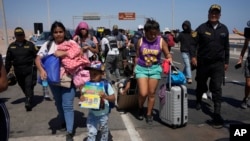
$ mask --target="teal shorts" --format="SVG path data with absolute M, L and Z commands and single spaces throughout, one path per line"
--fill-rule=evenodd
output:
M 137 64 L 135 67 L 135 72 L 136 78 L 148 78 L 161 79 L 162 69 L 163 68 L 159 65 L 153 65 L 149 67 L 144 67 Z

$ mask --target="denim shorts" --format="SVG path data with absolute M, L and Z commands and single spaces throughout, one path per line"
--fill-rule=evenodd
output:
M 149 67 L 147 67 L 141 66 L 137 64 L 135 67 L 135 72 L 136 78 L 148 78 L 161 79 L 162 69 L 162 67 L 161 66 L 157 64 L 158 65 L 153 65 Z

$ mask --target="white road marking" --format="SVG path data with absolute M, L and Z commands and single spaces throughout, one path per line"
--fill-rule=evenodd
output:
M 124 124 L 130 137 L 130 140 L 133 141 L 142 141 L 142 140 L 139 134 L 136 130 L 128 115 L 126 114 L 121 114 L 121 117 Z M 115 86 L 113 85 L 111 86 L 113 87 L 115 93 L 116 99 L 117 97 L 117 90 Z M 117 105 L 117 99 L 115 104 Z
M 121 114 L 121 117 L 124 123 L 130 137 L 130 140 L 133 141 L 142 141 L 142 140 L 139 134 L 133 125 L 133 124 L 130 119 L 128 115 L 126 114 Z

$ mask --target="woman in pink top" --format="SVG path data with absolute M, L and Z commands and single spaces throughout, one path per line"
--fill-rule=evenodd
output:
M 98 46 L 98 42 L 95 36 L 90 34 L 89 31 L 89 27 L 87 23 L 82 21 L 82 22 L 79 23 L 75 31 L 75 33 L 73 37 L 73 40 L 77 42 L 81 48 L 82 51 L 84 55 L 88 57 L 91 60 L 89 61 L 94 61 L 95 57 L 99 52 Z

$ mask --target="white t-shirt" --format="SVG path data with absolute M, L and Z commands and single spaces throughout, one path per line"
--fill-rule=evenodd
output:
M 37 55 L 38 55 L 42 58 L 45 56 L 52 54 L 54 54 L 57 49 L 57 46 L 55 42 L 53 40 L 52 42 L 49 50 L 48 52 L 47 45 L 49 42 L 50 41 L 46 41 L 41 47 L 38 52 Z M 76 42 L 73 40 L 68 40 L 71 42 Z

